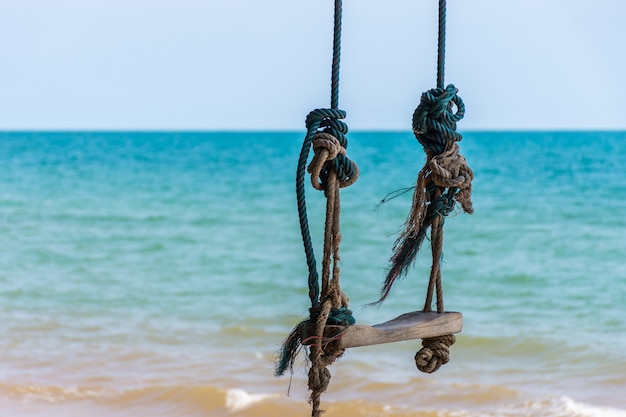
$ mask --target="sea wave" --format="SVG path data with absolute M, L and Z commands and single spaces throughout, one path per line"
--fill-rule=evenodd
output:
M 120 391 L 102 387 L 68 387 L 35 385 L 31 384 L 17 385 L 0 383 L 0 403 L 5 411 L 21 411 L 13 415 L 43 416 L 56 415 L 74 416 L 86 412 L 99 416 L 115 416 L 127 413 L 184 417 L 190 417 L 210 415 L 216 417 L 236 416 L 247 417 L 308 415 L 308 406 L 305 400 L 269 392 L 253 392 L 240 388 L 225 388 L 204 385 L 192 386 L 177 385 L 149 386 Z M 518 398 L 502 387 L 496 387 L 492 395 L 487 395 L 478 401 L 464 401 L 452 392 L 432 403 L 425 402 L 423 406 L 409 405 L 377 400 L 375 389 L 370 392 L 367 399 L 359 398 L 344 400 L 334 398 L 323 402 L 323 407 L 327 412 L 327 416 L 358 417 L 372 416 L 389 417 L 626 417 L 626 410 L 580 402 L 566 396 L 525 400 Z M 504 402 L 497 398 L 504 393 Z M 445 396 L 451 401 L 443 401 Z
M 576 401 L 566 396 L 558 398 L 528 401 L 521 403 L 488 411 L 454 411 L 445 415 L 451 417 L 558 417 L 626 417 L 626 410 L 616 408 L 597 406 Z

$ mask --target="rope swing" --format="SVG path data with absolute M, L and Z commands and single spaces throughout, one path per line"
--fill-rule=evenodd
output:
M 433 293 L 436 291 L 437 313 L 445 313 L 441 275 L 441 263 L 443 247 L 443 227 L 445 219 L 458 202 L 466 213 L 473 213 L 471 198 L 473 173 L 460 153 L 458 143 L 463 138 L 456 130 L 456 123 L 463 118 L 465 111 L 464 103 L 457 94 L 458 90 L 452 83 L 444 88 L 446 0 L 439 0 L 439 25 L 437 71 L 437 87 L 423 93 L 420 102 L 413 115 L 412 126 L 413 132 L 426 153 L 426 162 L 418 175 L 410 213 L 405 223 L 405 229 L 396 241 L 389 271 L 385 279 L 378 303 L 382 302 L 388 295 L 396 279 L 405 275 L 413 264 L 430 228 L 432 264 L 423 312 L 432 312 Z M 455 336 L 451 334 L 423 339 L 423 347 L 415 356 L 416 366 L 423 372 L 431 373 L 449 361 L 449 348 L 455 341 Z
M 334 0 L 334 33 L 330 108 L 313 110 L 306 118 L 307 131 L 299 157 L 296 174 L 296 192 L 300 226 L 308 270 L 308 285 L 310 302 L 309 317 L 296 325 L 282 345 L 274 372 L 278 377 L 288 370 L 293 371 L 295 358 L 303 345 L 308 347 L 310 364 L 308 379 L 312 417 L 320 417 L 323 412 L 320 408 L 322 393 L 327 390 L 331 377 L 328 367 L 349 348 L 408 340 L 423 339 L 423 347 L 414 358 L 419 369 L 430 374 L 449 361 L 449 348 L 455 341 L 454 333 L 460 332 L 462 327 L 462 313 L 444 311 L 440 264 L 442 253 L 444 220 L 458 201 L 467 213 L 473 212 L 470 197 L 473 174 L 460 154 L 457 143 L 462 137 L 456 131 L 456 124 L 464 115 L 464 105 L 453 85 L 443 86 L 445 38 L 445 0 L 439 0 L 439 35 L 437 87 L 422 94 L 420 103 L 413 116 L 413 131 L 426 152 L 426 164 L 419 173 L 413 199 L 413 204 L 403 232 L 395 243 L 390 268 L 377 303 L 382 303 L 389 294 L 393 283 L 408 272 L 430 228 L 433 260 L 424 309 L 403 314 L 392 320 L 372 326 L 356 324 L 348 305 L 348 298 L 340 289 L 340 189 L 355 183 L 360 173 L 357 165 L 347 157 L 347 125 L 342 121 L 347 114 L 338 108 L 339 74 L 342 0 Z M 325 192 L 326 210 L 321 278 L 318 273 L 308 222 L 305 194 L 305 173 L 310 173 L 310 182 L 314 189 Z M 437 312 L 432 311 L 433 296 L 436 292 Z M 311 148 L 314 154 L 307 168 Z
M 341 240 L 340 225 L 340 195 L 339 190 L 352 184 L 357 180 L 359 173 L 358 166 L 346 156 L 347 141 L 346 134 L 348 130 L 347 125 L 342 121 L 346 116 L 346 112 L 338 108 L 340 48 L 342 8 L 342 0 L 335 0 L 334 19 L 334 33 L 331 90 L 331 109 L 314 109 L 306 118 L 307 131 L 299 158 L 296 176 L 296 191 L 300 225 L 309 272 L 308 281 L 311 305 L 309 318 L 303 321 L 295 327 L 283 345 L 276 368 L 276 375 L 282 375 L 288 369 L 293 369 L 294 360 L 302 344 L 307 344 L 310 350 L 309 357 L 311 364 L 308 375 L 308 385 L 311 392 L 312 417 L 318 417 L 324 412 L 320 408 L 320 396 L 327 389 L 331 376 L 327 367 L 346 351 L 337 344 L 324 341 L 324 331 L 327 324 L 346 326 L 356 323 L 348 306 L 348 298 L 340 289 L 339 246 Z M 311 184 L 316 190 L 323 191 L 327 201 L 324 234 L 324 242 L 320 293 L 319 280 L 308 224 L 304 187 L 305 167 L 312 146 L 314 155 L 307 169 L 311 176 Z M 314 327 L 313 335 L 305 333 L 308 327 Z

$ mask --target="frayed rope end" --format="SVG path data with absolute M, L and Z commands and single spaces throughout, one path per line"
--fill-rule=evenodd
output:
M 296 325 L 289 335 L 284 341 L 280 350 L 278 359 L 275 368 L 275 376 L 282 376 L 289 368 L 292 372 L 295 359 L 302 345 L 302 326 L 310 320 L 306 319 Z

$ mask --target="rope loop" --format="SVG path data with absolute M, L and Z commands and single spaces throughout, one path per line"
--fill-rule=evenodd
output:
M 455 343 L 456 339 L 454 335 L 450 334 L 422 340 L 423 347 L 415 354 L 415 362 L 418 369 L 423 372 L 428 373 L 432 373 L 438 370 L 443 365 L 449 362 L 450 356 L 449 348 Z
M 348 132 L 348 125 L 340 119 L 345 119 L 346 115 L 345 111 L 337 109 L 329 109 L 316 109 L 310 112 L 307 116 L 305 123 L 308 131 L 307 135 L 315 135 L 319 133 L 326 133 L 336 137 L 342 147 L 347 148 L 348 144 L 346 135 Z
M 445 88 L 434 88 L 422 93 L 420 102 L 413 115 L 412 125 L 413 131 L 417 139 L 427 152 L 431 152 L 435 154 L 439 154 L 443 152 L 448 141 L 460 141 L 462 137 L 456 130 L 456 123 L 464 117 L 465 110 L 465 106 L 461 98 L 457 94 L 458 90 L 452 83 Z

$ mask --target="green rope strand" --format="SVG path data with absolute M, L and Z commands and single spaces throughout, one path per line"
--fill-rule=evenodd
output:
M 331 109 L 338 109 L 339 93 L 339 72 L 340 64 L 341 42 L 342 11 L 342 0 L 335 0 L 334 15 L 334 24 L 333 47 L 332 76 L 331 74 Z
M 438 32 L 438 48 L 437 71 L 437 88 L 443 89 L 444 85 L 445 59 L 445 47 L 446 25 L 446 0 L 439 0 L 439 9 Z
M 335 0 L 334 17 L 333 52 L 331 83 L 331 109 L 316 109 L 310 112 L 306 119 L 307 132 L 301 149 L 296 172 L 296 195 L 300 227 L 309 274 L 308 278 L 309 296 L 311 303 L 309 318 L 296 325 L 283 344 L 276 364 L 275 375 L 280 376 L 288 369 L 293 369 L 294 360 L 302 343 L 302 334 L 301 329 L 308 324 L 315 324 L 320 313 L 321 301 L 319 278 L 309 227 L 306 204 L 305 187 L 306 166 L 313 141 L 319 133 L 329 134 L 335 138 L 345 150 L 348 146 L 347 136 L 348 126 L 341 120 L 346 117 L 345 111 L 338 109 L 340 52 L 342 11 L 342 0 Z M 324 188 L 330 169 L 334 170 L 340 182 L 347 183 L 355 180 L 358 175 L 358 167 L 345 155 L 339 154 L 320 172 L 320 180 Z M 346 325 L 354 324 L 355 321 L 350 310 L 344 307 L 331 309 L 327 322 L 331 324 Z
M 308 278 L 309 296 L 312 308 L 320 303 L 319 277 L 316 265 L 316 260 L 312 244 L 308 222 L 304 184 L 304 179 L 306 172 L 306 164 L 309 154 L 312 141 L 316 134 L 323 131 L 336 137 L 344 148 L 347 148 L 347 125 L 339 120 L 346 117 L 345 111 L 338 110 L 339 90 L 339 77 L 341 46 L 342 6 L 342 0 L 335 0 L 334 15 L 333 56 L 331 72 L 331 109 L 315 109 L 307 117 L 306 123 L 307 131 L 301 151 L 296 174 L 296 192 L 301 232 L 309 274 Z M 343 155 L 338 155 L 333 162 L 334 167 L 340 179 L 345 179 L 354 176 L 354 166 L 349 159 Z

